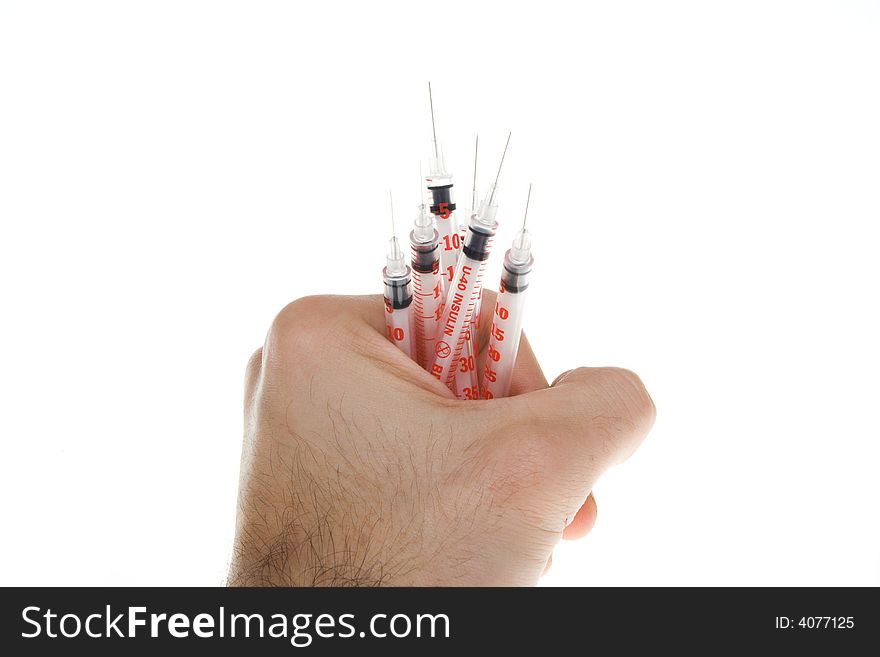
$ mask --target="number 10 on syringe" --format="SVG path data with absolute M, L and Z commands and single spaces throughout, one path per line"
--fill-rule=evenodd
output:
M 530 186 L 521 230 L 517 234 L 510 249 L 505 254 L 498 297 L 494 308 L 481 390 L 481 397 L 485 399 L 499 398 L 508 396 L 520 340 L 526 292 L 533 263 L 531 252 L 531 238 L 525 226 L 531 190 Z

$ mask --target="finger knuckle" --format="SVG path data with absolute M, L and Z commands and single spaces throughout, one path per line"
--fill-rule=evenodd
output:
M 263 348 L 261 347 L 254 352 L 247 361 L 246 372 L 249 378 L 252 378 L 260 371 L 262 362 L 263 352 Z
M 624 460 L 638 447 L 654 421 L 654 405 L 641 380 L 634 372 L 620 368 L 580 368 L 564 375 L 564 381 L 579 384 L 570 386 L 570 394 L 576 396 L 569 401 L 575 407 L 581 409 L 577 415 L 585 424 L 593 445 L 597 447 L 593 455 L 601 464 L 608 465 Z
M 326 328 L 328 315 L 331 315 L 330 308 L 332 304 L 330 297 L 324 296 L 306 296 L 291 302 L 280 311 L 273 320 L 266 343 L 267 357 L 274 358 L 303 357 L 314 352 Z
M 649 428 L 653 423 L 656 416 L 656 408 L 652 399 L 640 377 L 630 370 L 621 368 L 609 368 L 610 376 L 614 378 L 617 394 L 634 424 L 641 428 Z

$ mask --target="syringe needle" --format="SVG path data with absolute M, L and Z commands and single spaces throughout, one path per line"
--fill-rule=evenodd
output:
M 522 227 L 516 235 L 510 249 L 505 253 L 498 296 L 496 298 L 496 309 L 503 309 L 505 312 L 496 311 L 489 339 L 488 352 L 493 355 L 492 360 L 487 362 L 480 398 L 489 399 L 499 398 L 508 396 L 520 340 L 525 299 L 531 271 L 534 261 L 531 254 L 531 237 L 525 227 L 529 209 L 532 184 L 530 182 L 523 218 Z
M 414 328 L 414 311 L 411 307 L 413 299 L 413 291 L 410 267 L 406 263 L 406 259 L 397 239 L 394 215 L 392 190 L 388 189 L 391 214 L 392 236 L 388 242 L 389 249 L 386 255 L 386 264 L 383 270 L 385 316 L 389 339 L 402 351 L 413 360 L 417 358 Z
M 527 196 L 527 203 L 526 201 L 524 216 L 521 230 L 524 231 L 525 229 L 526 221 L 528 212 L 532 183 L 530 183 Z
M 432 126 L 433 141 L 434 147 L 434 156 L 436 160 L 438 157 L 438 147 L 435 124 L 433 105 L 431 84 L 429 80 L 428 84 L 429 92 L 429 98 Z
M 476 188 L 477 168 L 478 146 L 479 140 L 479 136 L 477 133 L 475 141 L 475 147 L 474 168 L 473 177 L 472 196 L 471 212 L 476 211 Z
M 502 156 L 496 176 L 495 182 L 496 186 L 497 184 L 506 154 L 509 144 L 510 139 L 512 134 L 512 131 L 510 131 L 502 155 Z
M 395 221 L 394 218 L 393 201 L 392 190 L 389 189 L 389 198 L 391 214 L 392 230 L 392 237 L 396 237 Z
M 501 159 L 495 181 L 489 199 L 488 205 L 491 206 L 494 199 L 494 195 L 500 175 L 500 174 L 506 154 L 509 144 L 509 142 L 512 134 L 512 130 L 508 136 Z

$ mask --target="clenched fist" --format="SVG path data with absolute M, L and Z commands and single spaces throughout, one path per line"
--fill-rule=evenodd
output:
M 244 436 L 235 545 L 229 576 L 231 585 L 431 585 L 534 585 L 545 569 L 559 539 L 580 537 L 591 528 L 597 508 L 589 492 L 602 472 L 632 454 L 654 421 L 654 405 L 638 377 L 627 370 L 607 368 L 570 369 L 549 386 L 524 336 L 509 398 L 470 402 L 456 400 L 451 392 L 386 340 L 381 296 L 318 296 L 299 299 L 282 310 L 271 326 L 264 346 L 247 366 Z M 484 326 L 495 301 L 486 291 Z

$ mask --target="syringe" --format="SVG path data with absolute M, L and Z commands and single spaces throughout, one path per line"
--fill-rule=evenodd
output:
M 415 328 L 417 362 L 425 369 L 430 369 L 433 360 L 434 344 L 441 316 L 444 297 L 444 288 L 439 268 L 440 262 L 439 235 L 428 212 L 424 203 L 419 206 L 419 213 L 414 222 L 414 227 L 410 234 L 411 252 L 411 267 L 414 292 L 412 310 Z
M 495 200 L 498 179 L 510 139 L 509 135 L 495 180 L 477 211 L 472 213 L 463 247 L 455 269 L 452 283 L 448 291 L 435 348 L 435 358 L 430 373 L 452 390 L 459 358 L 463 350 L 465 329 L 469 326 L 482 286 L 482 279 L 486 261 L 489 257 L 492 243 L 498 224 L 495 218 L 497 211 Z M 467 398 L 460 393 L 458 398 Z
M 478 352 L 476 337 L 478 333 L 482 294 L 480 293 L 475 304 L 472 318 L 464 332 L 464 344 L 456 368 L 454 383 L 454 391 L 458 397 L 470 400 L 479 399 L 479 379 L 477 371 L 476 359 Z M 477 211 L 476 202 L 476 181 L 478 156 L 479 136 L 476 134 L 475 141 L 473 180 L 470 209 L 471 214 Z M 465 235 L 461 235 L 462 241 Z
M 480 313 L 480 298 L 478 297 L 474 305 L 471 321 L 464 327 L 462 339 L 462 349 L 457 361 L 452 389 L 458 398 L 469 400 L 479 399 L 479 381 L 476 360 L 477 353 L 476 342 L 476 325 L 472 318 Z
M 500 398 L 508 396 L 520 340 L 526 292 L 533 263 L 531 252 L 531 238 L 525 226 L 531 191 L 530 184 L 527 199 L 522 228 L 517 234 L 510 249 L 505 254 L 499 292 L 494 309 L 481 391 L 482 399 Z
M 456 205 L 453 199 L 453 191 L 452 175 L 447 172 L 443 150 L 437 139 L 431 86 L 428 82 L 433 140 L 433 155 L 430 161 L 429 174 L 426 178 L 427 187 L 431 194 L 432 202 L 429 211 L 434 215 L 440 240 L 440 268 L 447 288 L 452 278 L 461 242 L 454 213 Z
M 399 245 L 394 227 L 393 200 L 389 191 L 391 203 L 392 231 L 385 267 L 383 271 L 386 326 L 388 338 L 411 359 L 416 360 L 416 348 L 412 307 L 413 293 L 410 267 L 405 264 L 405 256 Z

